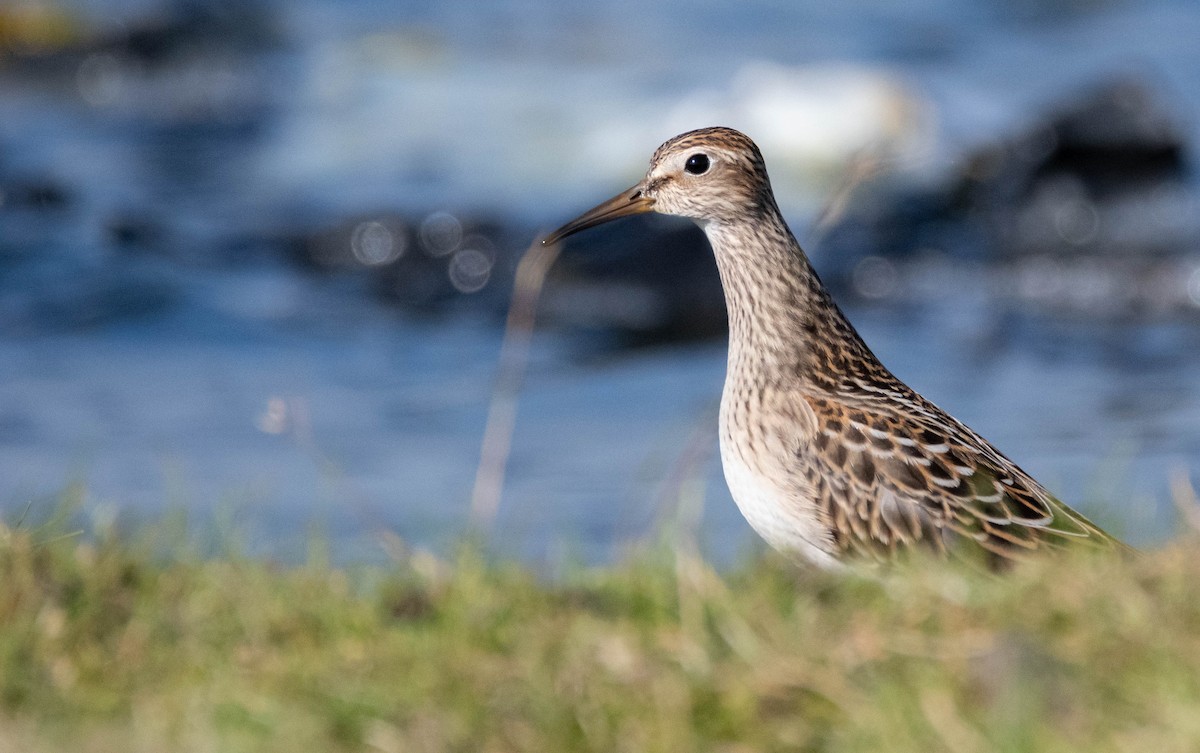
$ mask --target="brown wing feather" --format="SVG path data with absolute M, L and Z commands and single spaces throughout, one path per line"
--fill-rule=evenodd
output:
M 886 388 L 875 382 L 840 389 L 834 394 L 805 397 L 816 417 L 818 430 L 810 451 L 800 458 L 806 476 L 815 487 L 822 510 L 835 532 L 835 545 L 841 550 L 885 558 L 914 545 L 926 545 L 943 552 L 964 538 L 1003 558 L 1016 558 L 1027 552 L 1079 540 L 1110 545 L 1116 542 L 1101 529 L 1054 498 L 1033 479 L 974 432 L 898 382 Z

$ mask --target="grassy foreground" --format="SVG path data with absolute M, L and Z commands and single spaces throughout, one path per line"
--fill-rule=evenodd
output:
M 549 582 L 518 566 L 489 563 L 468 551 L 449 563 L 415 556 L 389 569 L 340 570 L 323 565 L 284 567 L 238 558 L 162 557 L 126 537 L 54 538 L 43 532 L 0 526 L 0 751 L 693 751 L 1200 751 L 1200 557 L 1191 538 L 1131 561 L 1076 559 L 1032 564 L 1002 579 L 944 567 L 907 567 L 875 578 L 810 574 L 770 558 L 721 576 L 697 559 L 661 551 L 609 569 L 582 569 Z

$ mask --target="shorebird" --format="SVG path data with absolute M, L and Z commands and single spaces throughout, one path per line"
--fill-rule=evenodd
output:
M 1038 550 L 1058 548 L 1077 540 L 1115 548 L 1123 545 L 1059 500 L 982 437 L 907 386 L 882 365 L 832 299 L 783 218 L 775 200 L 761 152 L 750 138 L 731 128 L 715 127 L 686 132 L 659 146 L 642 181 L 559 228 L 542 241 L 548 245 L 580 231 L 623 217 L 651 211 L 690 218 L 704 230 L 715 256 L 726 299 L 729 322 L 728 362 L 719 415 L 720 456 L 731 495 L 752 528 L 774 548 L 831 569 L 857 558 L 886 560 L 920 545 L 941 552 L 979 552 L 995 567 Z

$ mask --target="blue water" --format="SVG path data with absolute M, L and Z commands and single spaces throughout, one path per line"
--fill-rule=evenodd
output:
M 1165 91 L 1192 145 L 1200 138 L 1200 8 L 1188 0 L 1104 3 L 816 3 L 687 4 L 295 2 L 248 5 L 245 39 L 225 34 L 158 64 L 137 63 L 87 41 L 137 25 L 175 5 L 108 1 L 60 6 L 77 19 L 82 53 L 0 71 L 0 405 L 0 508 L 14 512 L 80 481 L 90 515 L 153 515 L 181 506 L 199 520 L 233 510 L 259 552 L 298 557 L 311 525 L 325 530 L 343 559 L 378 558 L 384 531 L 417 545 L 441 547 L 463 532 L 500 340 L 495 308 L 470 304 L 496 294 L 504 274 L 446 314 L 418 316 L 379 300 L 358 276 L 313 273 L 277 251 L 286 239 L 372 211 L 502 218 L 516 253 L 531 236 L 637 180 L 654 146 L 680 130 L 720 122 L 745 129 L 762 144 L 785 212 L 804 230 L 835 187 L 846 160 L 867 142 L 886 145 L 889 168 L 910 181 L 935 180 L 969 148 L 1013 131 L 1064 94 L 1111 74 L 1137 72 Z M 1033 310 L 1012 316 L 1002 270 L 953 264 L 916 277 L 905 300 L 846 307 L 867 341 L 899 376 L 968 423 L 1064 497 L 1138 541 L 1154 541 L 1171 530 L 1169 474 L 1200 474 L 1200 318 L 1184 312 L 1125 321 Z M 602 561 L 676 520 L 681 493 L 688 516 L 702 503 L 701 540 L 723 562 L 757 545 L 727 495 L 715 457 L 715 408 L 725 365 L 721 341 L 611 353 L 577 330 L 539 331 L 521 401 L 496 536 L 500 548 L 537 561 L 567 555 Z M 1183 290 L 1200 309 L 1200 248 L 1182 254 Z M 22 198 L 26 185 L 60 186 L 61 206 Z

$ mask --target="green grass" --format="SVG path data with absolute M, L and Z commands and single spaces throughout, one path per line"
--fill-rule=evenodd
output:
M 153 553 L 154 535 L 55 537 L 48 528 L 0 527 L 0 751 L 719 751 L 1200 751 L 1200 558 L 1193 538 L 1131 560 L 1078 558 L 1036 562 L 1000 578 L 922 561 L 877 576 L 837 576 L 807 572 L 770 557 L 721 575 L 698 559 L 661 549 L 607 569 L 580 568 L 550 582 L 519 566 L 488 561 L 469 548 L 450 562 L 415 555 L 390 568 L 336 569 L 323 564 L 285 567 L 234 556 L 212 559 L 186 551 Z

